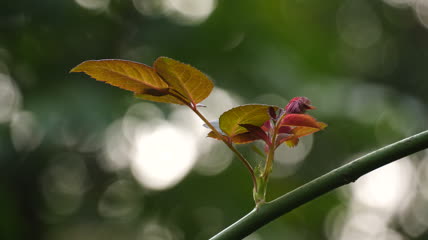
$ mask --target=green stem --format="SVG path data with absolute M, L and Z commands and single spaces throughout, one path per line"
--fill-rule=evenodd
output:
M 222 140 L 240 160 L 243 163 L 250 173 L 253 183 L 253 191 L 257 191 L 258 187 L 256 177 L 254 173 L 254 171 L 251 165 L 245 158 L 230 142 L 226 141 L 221 133 L 219 133 L 215 127 L 198 111 L 196 104 L 194 104 L 185 99 L 178 91 L 173 92 L 171 91 L 167 94 L 169 94 L 177 99 L 187 106 L 194 112 L 195 112 L 202 121 L 216 134 L 218 138 Z
M 277 136 L 276 132 L 275 132 L 272 139 L 273 144 L 269 146 L 269 151 L 267 157 L 264 171 L 262 175 L 262 176 L 266 181 L 267 182 L 268 177 L 269 179 L 269 175 L 272 171 L 273 162 L 274 160 L 275 148 L 276 134 Z
M 339 187 L 350 183 L 356 181 L 359 177 L 389 163 L 414 153 L 428 148 L 428 131 L 423 132 L 402 140 L 372 152 L 330 172 L 290 192 L 271 202 L 267 203 L 252 211 L 242 218 L 218 234 L 211 238 L 211 240 L 229 240 L 242 239 L 263 226 L 277 218 L 310 201 Z
M 253 193 L 253 196 L 256 204 L 256 208 L 258 208 L 263 204 L 266 202 L 266 197 L 268 181 L 269 181 L 269 176 L 272 171 L 272 167 L 273 165 L 276 147 L 276 143 L 279 127 L 283 117 L 281 117 L 275 124 L 273 134 L 271 139 L 270 142 L 268 153 L 266 158 L 265 165 L 263 172 L 261 174 L 257 174 L 256 179 L 257 177 L 258 188 L 259 186 L 258 191 Z
M 257 191 L 258 187 L 256 177 L 253 169 L 251 165 L 245 158 L 232 144 L 232 143 L 226 140 L 221 133 L 219 133 L 215 127 L 197 110 L 196 105 L 195 107 L 191 107 L 191 108 L 207 126 L 217 135 L 219 139 L 221 139 L 238 158 L 243 163 L 250 173 L 253 183 L 253 191 Z
M 259 168 L 256 168 L 256 174 L 257 184 L 258 188 L 253 190 L 253 196 L 256 206 L 256 208 L 258 208 L 263 204 L 266 202 L 267 184 L 268 178 L 264 178 L 262 173 L 260 172 L 259 174 Z
M 253 197 L 256 205 L 256 208 L 260 208 L 259 207 L 266 202 L 267 185 L 268 185 L 269 176 L 272 170 L 275 149 L 273 145 L 272 145 L 270 146 L 269 147 L 269 151 L 266 158 L 265 165 L 263 171 L 261 171 L 260 167 L 256 168 L 256 177 L 258 189 L 255 189 L 253 193 Z

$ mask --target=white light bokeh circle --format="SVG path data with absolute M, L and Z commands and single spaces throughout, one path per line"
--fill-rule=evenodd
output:
M 69 215 L 76 211 L 80 205 L 84 194 L 88 188 L 89 182 L 88 174 L 85 162 L 81 155 L 72 153 L 63 153 L 54 157 L 48 167 L 41 176 L 40 179 L 41 189 L 44 202 L 52 214 L 57 215 Z
M 418 0 L 384 0 L 384 2 L 392 6 L 397 7 L 407 7 L 412 5 Z
M 150 189 L 157 190 L 161 190 L 169 188 L 176 184 L 189 173 L 196 161 L 197 154 L 196 147 L 196 142 L 193 137 L 185 131 L 165 122 L 153 127 L 152 130 L 142 131 L 139 133 L 135 143 L 135 153 L 132 159 L 132 163 L 131 168 L 134 175 L 141 184 Z
M 141 102 L 133 105 L 129 107 L 122 121 L 122 133 L 131 143 L 135 141 L 136 135 L 139 131 L 140 128 L 151 128 L 151 126 L 156 125 L 160 121 L 164 120 L 165 117 L 161 109 L 154 104 L 145 102 Z
M 413 176 L 415 175 L 415 170 L 409 158 L 406 157 L 375 170 L 363 176 L 352 185 L 352 191 L 357 200 L 369 207 L 380 209 L 392 214 L 401 205 L 408 199 L 410 193 L 414 192 Z
M 43 136 L 43 132 L 41 128 L 39 123 L 33 113 L 28 111 L 21 111 L 14 114 L 13 115 L 10 125 L 11 131 L 11 139 L 14 146 L 16 150 L 20 151 L 27 150 L 32 150 L 38 146 L 41 142 Z
M 107 187 L 103 194 L 101 196 L 98 205 L 98 213 L 105 218 L 126 221 L 128 221 L 136 218 L 141 211 L 142 203 L 141 205 L 141 200 L 135 193 L 135 189 L 132 183 L 125 180 L 118 180 Z
M 123 169 L 129 166 L 130 158 L 130 153 L 133 148 L 132 142 L 127 139 L 122 130 L 123 124 L 122 120 L 116 120 L 105 130 L 103 148 L 101 159 L 101 165 L 107 170 L 114 171 Z
M 22 97 L 19 91 L 15 85 L 12 79 L 7 75 L 0 73 L 0 123 L 7 122 L 10 120 L 14 112 L 18 110 L 20 107 Z
M 133 0 L 134 7 L 135 7 L 137 11 L 146 16 L 156 16 L 161 15 L 163 11 L 164 1 L 162 0 Z
M 179 228 L 175 226 L 171 226 L 166 224 L 161 224 L 157 219 L 153 219 L 144 223 L 141 228 L 141 230 L 137 235 L 137 240 L 144 240 L 148 239 L 153 240 L 170 240 L 183 239 L 183 234 Z
M 417 0 L 414 6 L 416 13 L 416 15 L 421 24 L 425 27 L 428 28 L 428 1 L 426 0 Z
M 110 2 L 110 0 L 75 0 L 76 3 L 80 6 L 87 9 L 94 10 L 103 10 L 107 8 Z
M 275 163 L 274 169 L 272 173 L 272 177 L 277 177 L 279 178 L 289 176 L 293 174 L 309 153 L 312 148 L 313 144 L 313 139 L 314 139 L 313 135 L 309 135 L 303 137 L 299 139 L 298 145 L 294 147 L 289 147 L 285 143 L 280 145 L 277 149 L 275 153 Z
M 217 4 L 217 0 L 168 0 L 164 3 L 166 3 L 166 7 L 170 10 L 172 14 L 177 14 L 175 19 L 184 24 L 188 23 L 192 25 L 200 23 L 204 21 L 208 18 L 215 8 Z
M 217 5 L 217 0 L 133 0 L 134 7 L 142 14 L 148 16 L 154 16 L 163 15 L 171 19 L 176 23 L 183 25 L 196 25 L 200 24 L 206 20 L 212 13 L 215 9 Z
M 357 48 L 367 48 L 373 45 L 378 41 L 379 41 L 382 35 L 382 28 L 381 23 L 375 11 L 374 11 L 369 3 L 363 0 L 346 0 L 338 11 L 337 16 L 337 26 L 339 35 L 342 39 L 345 42 L 351 46 Z

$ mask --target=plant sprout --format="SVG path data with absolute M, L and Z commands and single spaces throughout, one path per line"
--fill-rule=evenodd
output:
M 210 130 L 208 137 L 223 141 L 232 152 L 234 152 L 250 173 L 253 183 L 253 197 L 257 208 L 266 202 L 267 185 L 272 168 L 276 149 L 283 143 L 293 148 L 298 144 L 299 138 L 314 133 L 327 127 L 325 123 L 319 122 L 304 112 L 315 108 L 307 97 L 295 97 L 284 107 L 256 104 L 238 106 L 225 112 L 215 121 L 208 121 L 197 108 L 203 105 L 199 103 L 209 96 L 214 86 L 211 80 L 199 70 L 191 66 L 166 57 L 159 57 L 154 63 L 152 67 L 140 63 L 124 60 L 109 59 L 105 60 L 90 60 L 82 63 L 71 70 L 71 72 L 84 72 L 95 79 L 134 93 L 136 97 L 146 100 L 187 106 L 200 118 Z M 243 155 L 235 148 L 235 144 L 247 144 L 258 140 L 263 141 L 265 161 L 260 165 L 253 167 Z

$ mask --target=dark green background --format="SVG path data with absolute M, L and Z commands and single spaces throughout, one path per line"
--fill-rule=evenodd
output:
M 217 1 L 216 7 L 207 19 L 197 24 L 184 24 L 173 13 L 163 13 L 160 6 L 151 17 L 136 11 L 135 1 L 111 0 L 103 9 L 88 9 L 73 1 L 43 0 L 37 1 L 0 1 L 0 82 L 0 120 L 0 239 L 155 239 L 206 239 L 238 219 L 252 209 L 251 180 L 237 159 L 225 170 L 215 176 L 204 176 L 193 170 L 174 187 L 161 191 L 153 191 L 139 184 L 128 169 L 109 170 L 102 166 L 105 130 L 115 121 L 123 117 L 129 107 L 139 102 L 131 93 L 97 82 L 82 74 L 68 74 L 71 68 L 87 59 L 122 58 L 150 64 L 159 56 L 168 56 L 192 65 L 208 74 L 218 87 L 247 103 L 256 102 L 283 105 L 294 96 L 307 96 L 317 108 L 313 115 L 330 126 L 324 131 L 315 135 L 311 151 L 301 164 L 294 166 L 293 174 L 271 180 L 268 199 L 272 199 L 362 154 L 427 128 L 428 77 L 428 8 L 421 3 L 394 5 L 381 1 L 338 0 L 328 1 L 315 0 Z M 384 221 L 385 229 L 370 238 L 364 230 L 356 228 L 354 237 L 341 238 L 340 231 L 351 232 L 340 224 L 352 215 L 350 208 L 382 215 L 382 211 L 356 202 L 349 189 L 330 193 L 284 216 L 258 231 L 248 239 L 428 239 L 428 220 L 426 186 L 428 171 L 422 161 L 424 153 L 410 158 L 415 179 L 409 187 L 409 198 Z M 99 205 L 111 185 L 118 184 L 118 191 L 106 200 L 112 215 L 103 215 Z M 165 104 L 155 104 L 167 115 L 175 109 Z M 252 159 L 256 158 L 249 148 L 239 148 Z M 425 218 L 414 217 L 414 212 L 425 212 Z M 376 228 L 371 222 L 367 220 L 367 228 Z M 217 157 L 215 151 L 207 154 Z

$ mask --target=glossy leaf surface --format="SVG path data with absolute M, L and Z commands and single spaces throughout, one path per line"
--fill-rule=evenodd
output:
M 273 106 L 266 105 L 250 104 L 248 105 L 244 105 L 233 108 L 223 113 L 220 117 L 220 127 L 224 133 L 225 133 L 230 137 L 232 137 L 242 133 L 248 132 L 248 130 L 240 125 L 244 124 L 248 124 L 261 127 L 266 121 L 270 119 L 269 111 L 268 109 Z M 276 109 L 278 107 L 273 107 Z
M 282 125 L 291 126 L 300 126 L 316 128 L 321 128 L 316 120 L 316 119 L 309 115 L 305 114 L 288 114 L 284 116 L 281 123 Z
M 321 130 L 327 127 L 327 124 L 326 124 L 322 122 L 317 122 L 319 128 L 308 127 L 300 126 L 296 127 L 291 130 L 291 134 L 290 136 L 279 139 L 278 144 L 278 145 L 284 142 L 289 146 L 292 147 L 296 146 L 298 143 L 299 138 L 305 136 L 312 134 Z
M 136 97 L 139 98 L 146 100 L 158 102 L 169 103 L 177 104 L 182 105 L 186 105 L 186 102 L 181 101 L 174 97 L 170 95 L 158 96 L 153 95 L 149 94 L 135 94 Z
M 250 132 L 245 132 L 247 133 L 242 133 L 234 136 L 230 138 L 227 136 L 221 136 L 223 137 L 227 140 L 229 140 L 234 143 L 237 144 L 244 144 L 253 142 L 262 138 Z M 213 138 L 218 140 L 222 140 L 212 131 L 208 133 L 207 137 Z
M 249 124 L 241 124 L 239 125 L 245 128 L 249 131 L 249 133 L 253 134 L 256 139 L 261 139 L 265 141 L 267 143 L 271 142 L 270 141 L 267 134 L 266 133 L 261 127 L 256 126 Z
M 301 127 L 297 127 L 292 130 L 292 134 L 293 134 L 297 137 L 301 137 L 306 136 L 321 130 L 328 126 L 327 125 L 327 124 L 320 122 L 318 122 L 318 126 L 319 124 L 320 128 L 305 127 L 299 126 Z
M 168 88 L 168 84 L 161 79 L 156 73 L 153 68 L 143 64 L 131 61 L 107 59 L 105 60 L 93 60 L 85 61 L 74 68 L 69 72 L 84 72 L 96 80 L 105 82 L 114 86 L 139 94 L 151 89 L 159 90 Z
M 213 84 L 211 80 L 203 73 L 197 69 L 187 64 L 182 63 L 173 59 L 165 57 L 159 57 L 154 63 L 154 68 L 159 75 L 168 83 L 169 87 L 173 89 L 177 94 L 183 97 L 188 101 L 194 104 L 196 104 L 208 97 L 211 92 L 213 88 Z

